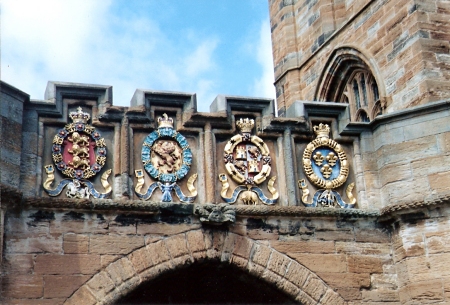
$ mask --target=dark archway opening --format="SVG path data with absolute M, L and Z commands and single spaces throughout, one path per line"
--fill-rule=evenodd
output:
M 186 268 L 170 272 L 152 281 L 142 284 L 137 288 L 116 302 L 115 305 L 125 305 L 172 304 L 300 304 L 290 297 L 271 285 L 243 271 L 232 265 L 213 262 L 193 265 Z

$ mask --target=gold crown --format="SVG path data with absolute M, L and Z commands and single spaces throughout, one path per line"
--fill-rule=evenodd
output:
M 158 120 L 158 128 L 169 127 L 169 128 L 173 128 L 173 119 L 168 117 L 169 116 L 165 113 L 161 116 L 163 117 L 158 117 L 157 122 Z
M 72 119 L 73 123 L 82 123 L 86 124 L 89 121 L 90 117 L 89 113 L 83 112 L 81 107 L 77 107 L 77 112 L 71 112 L 69 113 L 69 117 Z
M 237 127 L 241 130 L 242 133 L 251 133 L 252 130 L 254 125 L 254 120 L 249 118 L 243 119 L 242 118 L 236 122 Z
M 315 133 L 318 138 L 322 138 L 323 137 L 329 138 L 330 128 L 327 124 L 322 124 L 321 122 L 318 126 L 314 126 L 313 128 Z

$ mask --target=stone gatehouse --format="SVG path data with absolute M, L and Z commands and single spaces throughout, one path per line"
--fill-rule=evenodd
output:
M 384 0 L 350 1 L 324 0 L 313 1 L 269 0 L 279 116 L 275 116 L 274 100 L 218 95 L 208 113 L 197 112 L 195 94 L 136 90 L 129 107 L 114 107 L 111 86 L 48 82 L 44 100 L 36 100 L 9 84 L 1 82 L 0 150 L 1 200 L 1 303 L 18 305 L 57 304 L 231 304 L 403 304 L 450 304 L 449 200 L 450 196 L 450 114 L 448 18 L 450 7 L 447 1 L 394 1 Z

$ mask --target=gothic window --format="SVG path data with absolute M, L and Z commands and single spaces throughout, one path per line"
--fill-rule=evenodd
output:
M 376 111 L 372 111 L 379 101 L 378 94 L 378 87 L 372 75 L 368 71 L 360 70 L 355 70 L 350 76 L 345 86 L 345 88 L 340 101 L 350 104 L 350 113 L 352 121 L 368 122 L 376 116 L 381 113 L 381 107 Z
M 368 64 L 369 61 L 358 51 L 349 47 L 345 47 L 335 50 L 334 55 L 331 56 L 327 64 L 319 86 L 316 92 L 316 99 L 320 101 L 340 102 L 349 104 L 350 120 L 354 122 L 369 122 L 382 113 L 383 110 L 381 106 L 379 88 Z

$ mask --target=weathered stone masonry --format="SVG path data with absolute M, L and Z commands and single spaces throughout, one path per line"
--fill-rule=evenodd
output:
M 420 124 L 434 124 L 436 118 L 448 116 L 448 102 L 441 102 L 379 117 L 369 124 L 349 123 L 345 119 L 346 105 L 329 103 L 295 103 L 287 112 L 287 117 L 274 118 L 271 101 L 219 96 L 212 106 L 213 113 L 195 112 L 195 96 L 187 94 L 137 91 L 130 107 L 114 107 L 108 97 L 109 87 L 59 83 L 49 83 L 47 97 L 54 97 L 53 102 L 33 101 L 17 90 L 2 119 L 2 139 L 16 136 L 4 127 L 6 119 L 22 122 L 24 144 L 17 146 L 20 170 L 5 172 L 11 159 L 2 151 L 2 186 L 3 259 L 2 264 L 2 303 L 7 304 L 113 304 L 142 284 L 170 271 L 204 262 L 219 262 L 232 265 L 273 285 L 301 304 L 371 304 L 375 303 L 408 304 L 447 300 L 447 269 L 444 262 L 448 259 L 445 225 L 448 221 L 448 183 L 433 183 L 434 176 L 445 177 L 447 164 L 432 166 L 427 160 L 446 158 L 449 152 L 445 141 L 448 131 L 438 129 L 434 136 L 425 134 Z M 68 110 L 80 106 L 91 111 L 94 125 L 107 140 L 110 157 L 105 166 L 113 170 L 113 193 L 111 199 L 87 199 L 51 198 L 41 189 L 45 174 L 41 167 L 49 162 L 48 139 L 57 126 L 64 126 Z M 281 195 L 275 206 L 246 206 L 238 202 L 234 207 L 237 221 L 224 227 L 212 227 L 201 223 L 196 206 L 221 203 L 218 173 L 223 172 L 222 145 L 234 132 L 236 117 L 253 117 L 256 121 L 257 134 L 270 145 L 273 156 L 273 170 L 277 176 L 276 185 Z M 192 167 L 199 175 L 197 183 L 198 195 L 193 204 L 153 202 L 137 200 L 133 191 L 136 178 L 131 174 L 140 164 L 139 154 L 143 136 L 155 128 L 155 117 L 165 111 L 175 118 L 175 127 L 188 138 L 195 155 Z M 356 182 L 357 209 L 304 208 L 296 181 L 305 177 L 301 165 L 301 153 L 312 137 L 311 126 L 320 122 L 331 124 L 334 138 L 345 146 L 352 163 L 351 179 Z M 399 172 L 379 170 L 378 164 L 396 168 L 399 159 L 402 164 L 423 163 L 427 170 L 417 172 L 418 177 L 398 176 Z M 430 147 L 421 153 L 393 148 L 425 143 L 423 138 L 430 138 Z M 421 132 L 407 136 L 412 122 Z M 15 88 L 3 84 L 3 95 Z M 388 136 L 397 134 L 400 127 L 404 137 Z M 22 121 L 10 113 L 22 113 Z M 428 181 L 424 186 L 419 176 Z M 9 138 L 4 143 L 16 143 Z
M 34 100 L 20 90 L 1 81 L 0 122 L 0 228 L 1 288 L 0 303 L 20 305 L 55 304 L 126 304 L 133 293 L 152 288 L 161 278 L 169 278 L 172 287 L 163 294 L 177 294 L 177 277 L 184 271 L 217 266 L 242 272 L 273 287 L 294 302 L 306 305 L 450 304 L 450 271 L 449 224 L 450 179 L 449 22 L 449 1 L 338 0 L 270 0 L 270 9 L 278 109 L 279 117 L 275 117 L 273 100 L 231 96 L 218 96 L 207 113 L 197 113 L 195 94 L 136 90 L 129 107 L 114 107 L 111 86 L 49 82 L 43 100 Z M 110 168 L 112 192 L 107 199 L 70 199 L 63 195 L 51 197 L 42 188 L 48 176 L 43 166 L 53 164 L 51 148 L 54 135 L 70 121 L 68 115 L 79 107 L 91 115 L 90 124 L 104 137 L 108 157 L 100 173 L 91 180 L 95 189 L 102 190 L 101 175 Z M 163 194 L 157 189 L 149 201 L 139 200 L 135 190 L 138 180 L 134 171 L 142 168 L 141 151 L 145 136 L 158 129 L 157 118 L 165 113 L 174 120 L 174 130 L 185 137 L 193 156 L 190 172 L 198 175 L 194 183 L 197 193 L 192 203 L 181 203 L 175 195 L 171 202 L 162 202 Z M 252 133 L 262 139 L 270 151 L 272 176 L 276 177 L 274 186 L 279 195 L 276 205 L 244 205 L 240 198 L 234 205 L 223 205 L 219 174 L 225 173 L 224 148 L 237 131 L 236 121 L 248 118 L 256 120 Z M 304 207 L 299 181 L 305 179 L 312 191 L 301 161 L 306 147 L 314 138 L 313 127 L 321 123 L 331 126 L 330 137 L 343 147 L 350 164 L 348 181 L 336 190 L 343 195 L 349 182 L 355 183 L 352 193 L 357 203 L 354 209 Z M 376 107 L 367 110 L 367 121 L 354 110 L 368 105 L 344 98 L 357 91 L 349 85 L 356 74 L 372 77 L 378 87 L 359 86 L 360 97 L 371 93 Z M 182 192 L 187 193 L 186 178 L 179 183 Z M 55 171 L 55 181 L 62 181 L 62 173 Z M 268 178 L 260 187 L 267 194 Z M 144 186 L 154 181 L 145 174 Z M 204 293 L 206 288 L 199 285 L 195 290 Z M 229 287 L 231 296 L 239 287 Z M 229 179 L 231 190 L 238 184 Z M 329 101 L 330 96 L 343 99 Z

